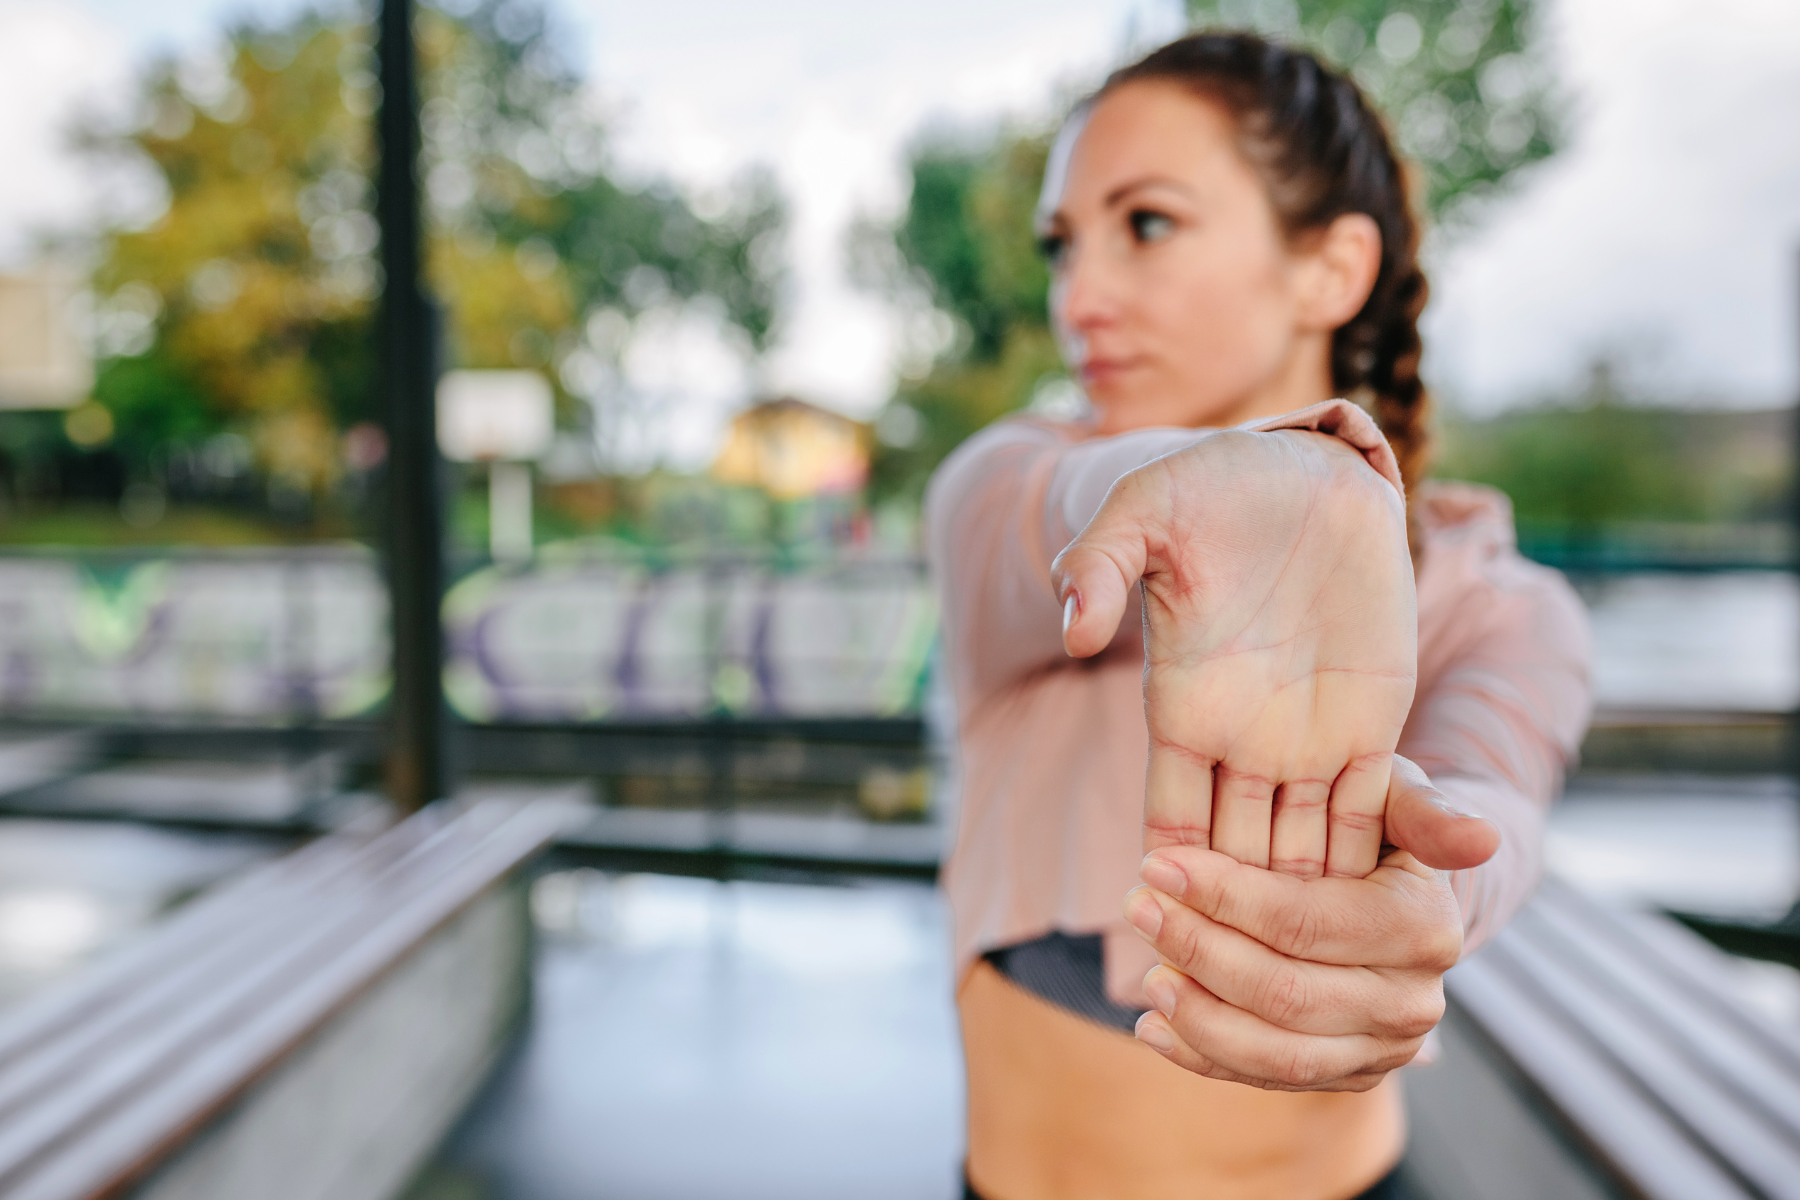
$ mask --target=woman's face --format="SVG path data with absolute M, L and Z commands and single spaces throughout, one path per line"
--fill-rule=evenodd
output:
M 1321 306 L 1320 237 L 1296 248 L 1286 240 L 1264 183 L 1238 149 L 1234 124 L 1219 107 L 1172 83 L 1143 81 L 1126 84 L 1101 99 L 1078 130 L 1066 131 L 1046 178 L 1038 229 L 1052 264 L 1051 314 L 1070 364 L 1093 404 L 1101 433 L 1157 425 L 1218 426 L 1292 410 L 1328 398 L 1330 320 L 1344 304 Z M 1337 323 L 1353 315 L 1374 279 L 1372 269 L 1354 305 Z

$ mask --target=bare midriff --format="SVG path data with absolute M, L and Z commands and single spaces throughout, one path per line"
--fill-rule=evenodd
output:
M 1175 1066 L 1127 1034 L 1092 1023 L 1020 988 L 983 960 L 967 971 L 958 994 L 967 1066 L 970 1183 L 987 1200 L 1348 1200 L 1390 1171 L 1402 1154 L 1406 1130 L 1395 1076 L 1366 1093 L 1279 1093 L 1208 1079 Z

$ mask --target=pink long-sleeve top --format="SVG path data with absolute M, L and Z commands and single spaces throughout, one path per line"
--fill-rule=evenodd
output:
M 1059 931 L 1103 935 L 1108 991 L 1119 1003 L 1147 1008 L 1140 984 L 1155 955 L 1121 919 L 1122 898 L 1138 881 L 1147 736 L 1141 690 L 1141 622 L 1129 612 L 1113 645 L 1093 659 L 1073 660 L 1061 648 L 1061 612 L 1050 583 L 1050 562 L 1096 512 L 1110 485 L 1125 472 L 1207 435 L 1190 429 L 1154 429 L 1097 439 L 1075 425 L 1016 418 L 988 428 L 957 450 L 935 476 L 925 502 L 928 550 L 942 606 L 945 664 L 957 713 L 958 833 L 942 878 L 951 904 L 959 979 L 982 952 Z M 1423 768 L 1455 807 L 1496 821 L 1504 836 L 1500 851 L 1490 862 L 1452 877 L 1471 950 L 1511 917 L 1540 877 L 1543 823 L 1590 715 L 1589 642 L 1584 610 L 1562 575 L 1523 559 L 1516 549 L 1509 504 L 1498 492 L 1469 485 L 1432 483 L 1411 500 L 1418 554 L 1419 672 L 1415 703 L 1398 749 Z M 1398 483 L 1387 448 L 1361 411 L 1341 401 L 1254 425 L 1255 429 L 1328 428 L 1363 450 L 1377 468 Z

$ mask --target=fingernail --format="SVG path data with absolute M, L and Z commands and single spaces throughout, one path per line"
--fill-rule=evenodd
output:
M 1079 594 L 1072 590 L 1065 600 L 1063 611 L 1062 631 L 1066 634 L 1080 612 Z
M 1170 1031 L 1159 1021 L 1153 1019 L 1153 1014 L 1145 1013 L 1138 1020 L 1135 1031 L 1136 1037 L 1159 1052 L 1166 1054 L 1174 1050 L 1174 1040 Z
M 1184 871 L 1172 861 L 1153 852 L 1143 860 L 1140 870 L 1140 877 L 1150 886 L 1173 896 L 1184 895 L 1189 884 Z
M 1139 887 L 1128 893 L 1125 909 L 1127 920 L 1147 938 L 1155 939 L 1163 922 L 1163 913 L 1160 905 L 1147 888 Z
M 1175 987 L 1166 970 L 1159 965 L 1148 973 L 1144 982 L 1145 990 L 1154 1008 L 1165 1016 L 1172 1018 L 1177 1002 L 1177 995 Z

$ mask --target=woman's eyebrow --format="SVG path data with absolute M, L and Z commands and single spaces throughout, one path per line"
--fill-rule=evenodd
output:
M 1194 198 L 1191 188 L 1180 180 L 1163 176 L 1146 176 L 1117 186 L 1106 194 L 1104 202 L 1107 207 L 1112 207 L 1136 192 L 1145 190 L 1164 189 L 1175 191 L 1190 200 Z

